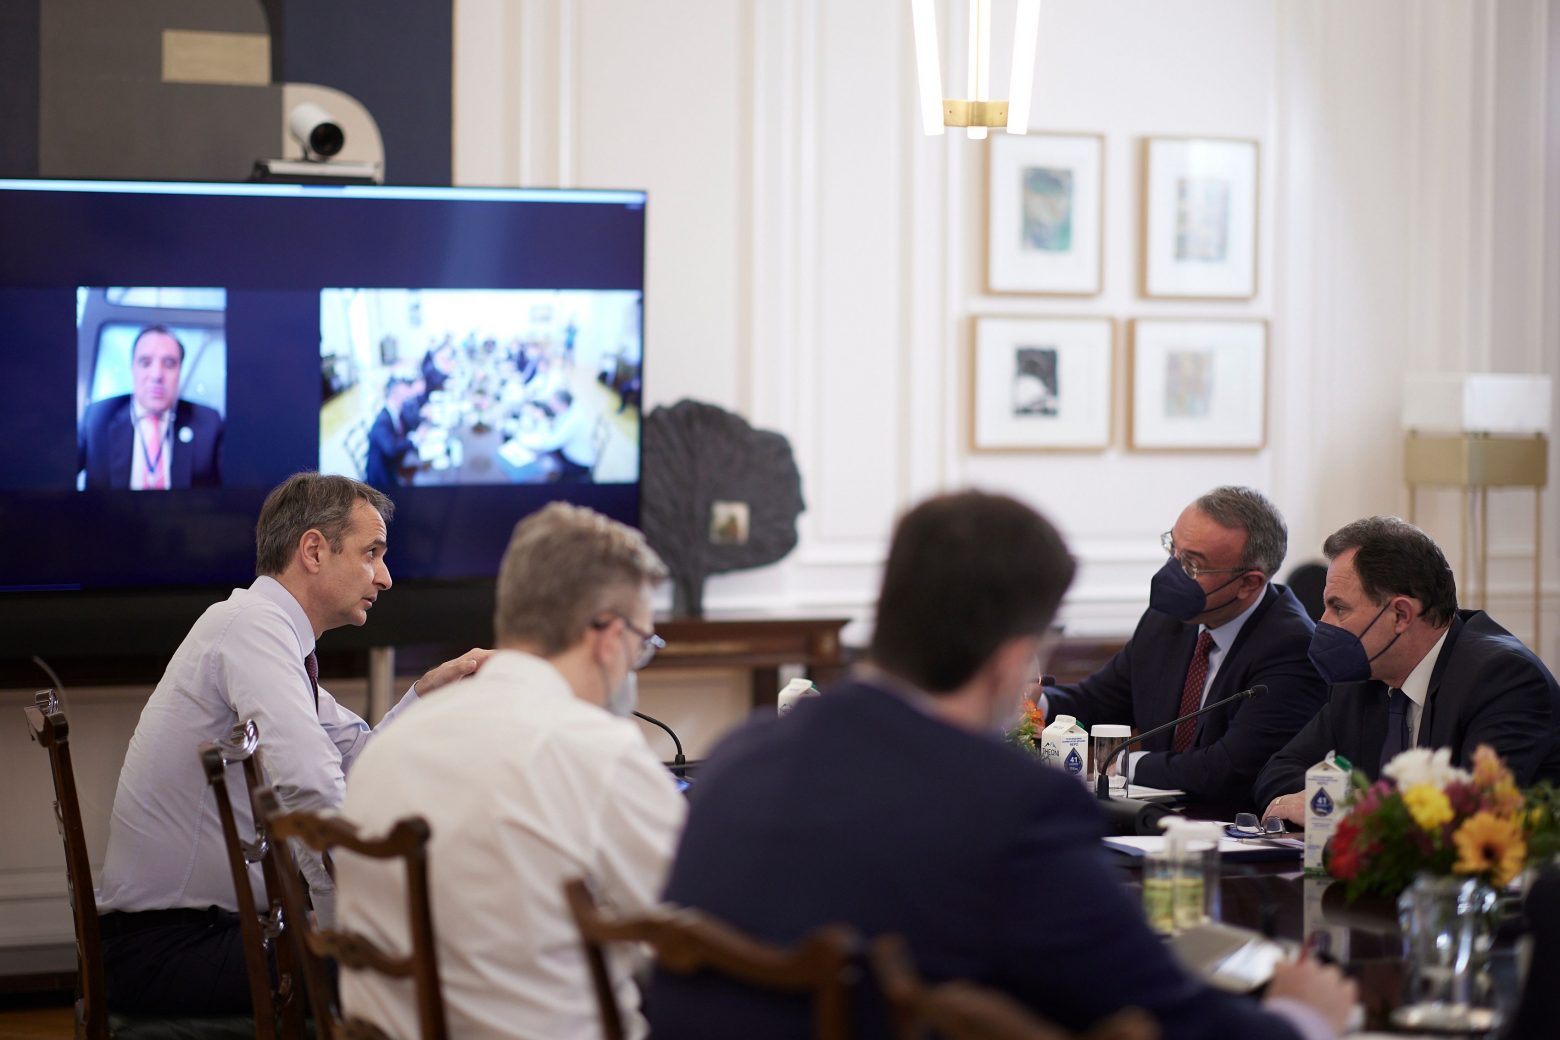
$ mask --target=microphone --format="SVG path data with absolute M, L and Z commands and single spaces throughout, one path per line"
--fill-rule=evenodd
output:
M 1183 722 L 1265 692 L 1267 687 L 1263 685 L 1256 685 L 1154 728 L 1125 740 L 1115 748 L 1103 763 L 1097 764 L 1096 797 L 1102 801 L 1110 801 L 1108 769 L 1118 756 L 1130 746 L 1174 728 Z
M 670 726 L 658 719 L 636 710 L 631 714 L 644 721 L 653 724 L 666 732 L 672 739 L 675 749 L 675 755 L 671 769 L 674 775 L 684 780 L 687 769 L 687 762 L 680 740 Z

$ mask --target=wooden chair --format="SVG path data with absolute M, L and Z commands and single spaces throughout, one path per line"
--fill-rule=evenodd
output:
M 69 745 L 69 727 L 54 690 L 36 692 L 34 704 L 24 708 L 32 738 L 48 752 L 55 791 L 54 814 L 64 846 L 68 893 L 72 911 L 76 941 L 78 965 L 74 1036 L 79 1040 L 132 1040 L 136 1038 L 199 1035 L 213 1037 L 254 1037 L 254 1021 L 236 1016 L 196 1016 L 175 1018 L 111 1015 L 107 1012 L 101 932 Z
M 851 1031 L 850 1006 L 857 972 L 853 958 L 858 945 L 854 931 L 837 925 L 815 929 L 787 950 L 752 938 L 695 910 L 668 908 L 637 918 L 610 918 L 601 912 L 586 882 L 578 879 L 564 884 L 565 898 L 582 938 L 601 1016 L 604 1040 L 623 1040 L 626 1034 L 622 1014 L 613 993 L 603 948 L 609 943 L 643 943 L 651 946 L 661 969 L 683 975 L 708 970 L 756 988 L 811 996 L 814 1040 L 848 1040 Z
M 929 1034 L 947 1040 L 1159 1040 L 1159 1026 L 1144 1012 L 1135 1008 L 1122 1009 L 1080 1036 L 1042 1019 L 1027 1008 L 1000 991 L 966 981 L 953 981 L 927 987 L 912 964 L 906 942 L 898 935 L 886 935 L 872 942 L 871 961 L 879 987 L 885 996 L 898 1040 L 924 1040 Z
M 342 1017 L 329 964 L 333 959 L 341 968 L 371 970 L 398 979 L 412 979 L 416 990 L 421 1040 L 448 1040 L 447 1024 L 438 975 L 435 939 L 429 895 L 426 851 L 431 829 L 421 817 L 402 819 L 381 839 L 364 839 L 348 821 L 305 811 L 283 812 L 273 790 L 261 787 L 255 794 L 257 817 L 264 821 L 274 847 L 287 930 L 301 967 L 313 1010 L 316 1035 L 322 1040 L 391 1040 L 384 1032 L 367 1020 Z M 360 933 L 316 927 L 307 908 L 304 885 L 286 843 L 292 839 L 323 855 L 338 847 L 376 860 L 401 859 L 405 868 L 411 953 L 393 957 Z
M 202 744 L 197 752 L 217 805 L 235 891 L 257 1033 L 260 1040 L 296 1040 L 306 1035 L 303 998 L 298 993 L 299 974 L 290 944 L 277 941 L 285 926 L 275 857 L 263 821 L 251 802 L 253 793 L 264 785 L 258 727 L 252 719 L 239 724 L 221 741 Z M 254 841 L 241 840 L 226 781 L 227 766 L 242 762 L 246 784 L 245 798 L 250 800 L 255 832 Z M 263 911 L 258 908 L 250 882 L 249 865 L 261 863 L 269 903 Z

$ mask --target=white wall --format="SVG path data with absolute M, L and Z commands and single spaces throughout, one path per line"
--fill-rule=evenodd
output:
M 1160 534 L 1190 497 L 1220 481 L 1267 489 L 1291 520 L 1291 562 L 1316 556 L 1326 533 L 1361 514 L 1406 511 L 1397 410 L 1405 370 L 1560 370 L 1560 261 L 1555 198 L 1556 0 L 1049 0 L 1043 8 L 1032 126 L 1106 135 L 1106 287 L 1099 297 L 1068 301 L 983 292 L 985 143 L 918 133 L 908 4 L 895 0 L 625 4 L 608 0 L 461 0 L 457 13 L 457 178 L 465 182 L 645 186 L 651 190 L 646 392 L 649 405 L 695 396 L 733 409 L 793 440 L 808 502 L 799 550 L 776 567 L 711 580 L 709 607 L 869 614 L 877 569 L 894 515 L 926 492 L 970 484 L 1005 489 L 1039 504 L 1066 530 L 1084 564 L 1063 612 L 1073 631 L 1126 632 L 1142 608 Z M 1117 447 L 1098 455 L 971 455 L 967 441 L 968 348 L 975 315 L 1105 315 L 1119 320 L 1164 315 L 1268 317 L 1272 322 L 1269 446 L 1259 453 L 1147 457 L 1123 451 L 1125 388 L 1118 372 Z M 1262 142 L 1261 239 L 1257 299 L 1224 305 L 1143 300 L 1136 295 L 1138 140 L 1148 134 L 1244 136 Z M 1492 609 L 1519 634 L 1531 633 L 1531 493 L 1497 491 L 1492 500 Z M 1546 537 L 1546 657 L 1560 662 L 1560 537 Z M 1420 516 L 1457 561 L 1457 499 L 1439 492 L 1425 499 Z M 962 4 L 943 3 L 944 54 L 962 55 Z M 993 25 L 1009 25 L 1011 5 L 997 0 Z M 962 57 L 955 57 L 947 80 L 962 83 Z M 1552 480 L 1545 510 L 1560 517 Z

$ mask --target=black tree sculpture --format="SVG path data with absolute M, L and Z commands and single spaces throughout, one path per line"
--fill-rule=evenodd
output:
M 709 575 L 765 565 L 783 559 L 797 544 L 796 519 L 804 509 L 799 472 L 788 439 L 777 433 L 753 429 L 743 418 L 716 406 L 686 399 L 671 406 L 656 407 L 645 419 L 641 517 L 643 533 L 672 570 L 675 615 L 701 617 L 704 582 Z

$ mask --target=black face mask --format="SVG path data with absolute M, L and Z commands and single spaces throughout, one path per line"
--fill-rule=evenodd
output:
M 1238 591 L 1222 603 L 1209 607 L 1207 600 L 1208 594 L 1197 581 L 1188 575 L 1179 560 L 1171 556 L 1151 580 L 1150 607 L 1185 622 L 1211 610 L 1221 609 L 1238 599 Z M 1216 592 L 1238 581 L 1245 575 L 1243 571 L 1211 590 Z

